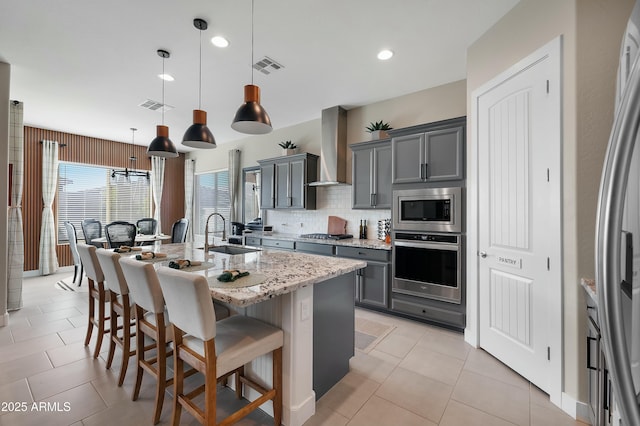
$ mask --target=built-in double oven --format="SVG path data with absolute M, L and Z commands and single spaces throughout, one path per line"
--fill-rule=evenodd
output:
M 457 304 L 461 303 L 464 279 L 462 270 L 463 260 L 463 211 L 462 188 L 429 188 L 393 190 L 393 254 L 394 258 L 392 292 L 438 300 Z

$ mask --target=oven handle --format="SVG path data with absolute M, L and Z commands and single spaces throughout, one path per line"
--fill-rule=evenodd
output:
M 456 251 L 460 251 L 460 244 L 450 243 L 441 243 L 419 242 L 408 242 L 395 240 L 394 245 L 396 246 L 409 247 L 429 249 L 439 250 Z

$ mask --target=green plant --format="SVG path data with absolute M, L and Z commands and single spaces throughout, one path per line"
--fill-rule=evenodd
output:
M 392 130 L 392 127 L 387 123 L 381 120 L 377 122 L 371 122 L 369 126 L 366 127 L 366 130 L 371 133 L 371 132 L 379 130 Z
M 297 148 L 297 146 L 289 140 L 289 141 L 280 142 L 279 145 L 281 147 L 285 149 L 293 149 Z

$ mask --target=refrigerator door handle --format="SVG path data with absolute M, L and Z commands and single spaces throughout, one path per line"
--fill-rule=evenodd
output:
M 622 217 L 630 165 L 640 121 L 640 66 L 637 57 L 633 62 L 623 95 L 616 113 L 613 127 L 608 144 L 600 187 L 598 210 L 596 240 L 596 276 L 598 303 L 598 313 L 601 320 L 601 329 L 603 345 L 616 398 L 625 424 L 640 425 L 640 408 L 637 402 L 628 353 L 623 318 L 620 285 L 622 281 L 620 270 Z

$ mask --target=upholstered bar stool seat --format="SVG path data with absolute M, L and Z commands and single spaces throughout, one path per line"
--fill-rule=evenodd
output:
M 283 332 L 279 329 L 253 318 L 238 315 L 216 322 L 215 311 L 210 299 L 209 288 L 205 277 L 195 274 L 160 266 L 157 272 L 173 327 L 174 333 L 174 378 L 173 425 L 178 426 L 183 407 L 201 423 L 206 425 L 223 424 L 233 424 L 269 400 L 273 401 L 275 425 L 280 425 L 282 414 L 282 358 Z M 258 398 L 230 415 L 220 422 L 216 424 L 216 406 L 217 384 L 235 373 L 236 397 L 242 398 L 244 386 L 249 386 L 261 394 Z M 272 353 L 273 367 L 273 384 L 271 389 L 266 389 L 244 374 L 244 366 L 255 358 Z M 185 393 L 183 366 L 185 362 L 201 372 L 205 378 L 204 386 Z M 192 400 L 203 392 L 205 396 L 205 409 L 201 409 Z
M 105 305 L 110 299 L 109 292 L 105 290 L 104 279 L 104 274 L 100 266 L 96 253 L 97 248 L 93 245 L 78 243 L 77 246 L 78 253 L 88 279 L 88 288 L 89 306 L 87 331 L 84 343 L 85 347 L 89 344 L 94 327 L 97 328 L 97 337 L 93 357 L 98 358 L 104 335 L 111 331 L 105 326 L 110 319 L 106 314 Z M 98 311 L 96 314 L 96 306 Z
M 127 370 L 129 358 L 136 353 L 135 349 L 131 350 L 131 338 L 136 334 L 131 332 L 131 326 L 134 325 L 134 302 L 130 296 L 128 286 L 119 262 L 120 258 L 120 254 L 111 250 L 99 249 L 96 252 L 97 257 L 104 274 L 106 283 L 110 293 L 110 344 L 106 367 L 108 369 L 110 368 L 114 358 L 115 350 L 116 346 L 122 349 L 122 356 L 120 372 L 118 380 L 118 386 L 122 386 Z M 121 318 L 121 326 L 118 325 L 118 318 Z

